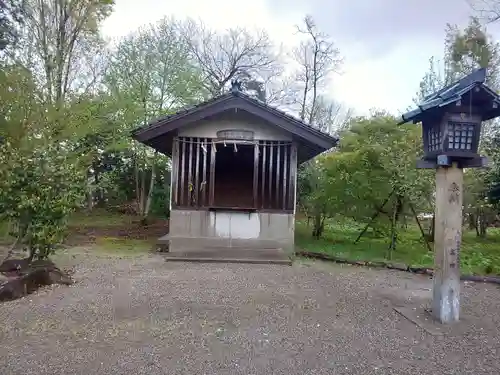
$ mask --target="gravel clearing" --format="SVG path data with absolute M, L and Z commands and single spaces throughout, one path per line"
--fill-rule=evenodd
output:
M 76 284 L 70 287 L 53 287 L 19 300 L 0 304 L 0 374 L 12 375 L 99 374 L 191 374 L 385 374 L 500 374 L 500 289 L 494 285 L 463 283 L 463 320 L 443 336 L 430 335 L 394 311 L 393 306 L 419 306 L 429 301 L 431 281 L 426 277 L 385 270 L 374 270 L 315 262 L 297 262 L 294 266 L 223 264 L 167 263 L 158 255 L 131 258 L 77 257 Z

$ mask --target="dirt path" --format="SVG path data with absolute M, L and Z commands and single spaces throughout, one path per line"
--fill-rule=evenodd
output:
M 88 256 L 75 258 L 77 285 L 70 287 L 56 287 L 22 299 L 0 305 L 0 374 L 107 374 L 357 374 L 499 374 L 500 326 L 500 290 L 492 285 L 463 284 L 464 320 L 453 333 L 440 337 L 429 335 L 393 311 L 393 305 L 417 306 L 428 301 L 430 282 L 427 278 L 402 273 L 318 264 L 296 264 L 292 266 L 188 264 L 166 263 L 158 256 L 123 259 Z

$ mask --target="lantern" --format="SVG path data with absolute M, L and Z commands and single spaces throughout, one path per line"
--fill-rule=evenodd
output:
M 463 112 L 458 113 L 448 112 L 439 120 L 422 120 L 422 126 L 424 149 L 424 159 L 431 160 L 435 160 L 440 155 L 445 155 L 455 160 L 464 159 L 472 159 L 478 157 L 478 149 L 481 131 L 481 116 Z
M 487 159 L 478 155 L 478 150 L 481 133 L 481 127 L 482 121 L 486 121 L 500 116 L 500 96 L 484 84 L 486 77 L 486 72 L 485 68 L 480 68 L 452 84 L 426 97 L 422 103 L 415 109 L 402 115 L 401 124 L 408 122 L 422 123 L 423 148 L 424 158 L 416 163 L 418 168 L 434 168 L 438 166 L 449 166 L 455 162 L 462 168 L 484 167 Z

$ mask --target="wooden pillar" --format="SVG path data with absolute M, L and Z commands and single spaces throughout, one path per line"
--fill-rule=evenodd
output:
M 297 169 L 298 165 L 297 152 L 297 147 L 296 143 L 292 143 L 290 151 L 290 160 L 289 183 L 289 195 L 288 193 L 289 200 L 288 205 L 290 210 L 294 210 L 293 211 L 295 215 L 296 195 L 296 189 Z
M 261 208 L 266 208 L 265 187 L 266 181 L 265 183 L 266 171 L 266 151 L 267 145 L 266 141 L 262 141 L 262 160 L 261 181 Z
M 269 179 L 268 184 L 268 203 L 267 208 L 274 208 L 273 193 L 272 185 L 273 181 L 273 175 L 274 171 L 273 164 L 274 142 L 268 142 L 269 148 L 269 170 L 268 175 Z
M 188 154 L 188 165 L 187 182 L 187 186 L 186 190 L 187 194 L 187 205 L 191 207 L 193 203 L 192 201 L 193 199 L 193 182 L 192 178 L 193 150 L 193 138 L 187 138 L 187 142 L 189 143 Z
M 195 201 L 194 203 L 196 207 L 200 207 L 201 206 L 200 197 L 200 183 L 199 179 L 200 155 L 200 147 L 201 139 L 199 138 L 195 138 L 196 142 L 196 152 L 195 177 L 194 190 L 193 194 Z
M 210 168 L 209 172 L 210 176 L 209 189 L 209 206 L 214 206 L 215 184 L 215 177 L 216 155 L 216 151 L 217 153 L 216 145 L 212 139 L 211 144 L 210 164 Z
M 274 208 L 279 209 L 280 207 L 280 203 L 281 199 L 280 194 L 280 183 L 281 157 L 280 153 L 281 149 L 281 142 L 278 142 L 276 146 L 277 151 L 276 154 L 276 164 L 275 179 L 276 183 L 275 196 L 275 203 L 276 201 Z
M 282 204 L 281 209 L 286 210 L 287 208 L 287 186 L 288 188 L 287 172 L 289 168 L 289 160 L 288 155 L 289 145 L 285 144 L 284 148 L 283 163 L 283 181 L 282 200 Z
M 185 138 L 179 138 L 179 142 L 181 143 L 180 152 L 180 189 L 179 194 L 178 203 L 181 207 L 185 205 L 184 196 L 185 198 L 185 179 L 186 149 L 186 145 Z
M 202 206 L 207 206 L 208 201 L 207 196 L 208 198 L 208 187 L 209 187 L 207 175 L 207 155 L 209 151 L 209 144 L 206 138 L 203 138 L 203 144 L 202 148 L 203 152 L 203 161 L 202 174 L 203 174 L 201 186 L 202 196 Z
M 432 313 L 436 319 L 442 323 L 452 323 L 459 321 L 460 291 L 460 281 L 459 254 L 461 242 L 462 230 L 463 173 L 463 169 L 457 167 L 456 162 L 450 167 L 438 167 L 436 174 L 435 244 L 435 262 L 433 282 L 433 296 Z
M 254 160 L 253 181 L 253 204 L 254 208 L 258 207 L 258 177 L 259 168 L 258 170 L 259 164 L 259 143 L 260 142 L 256 141 L 254 147 Z
M 179 142 L 178 138 L 174 138 L 173 143 L 172 155 L 171 162 L 171 173 L 170 196 L 170 210 L 173 207 L 177 207 L 178 203 L 178 188 L 179 166 Z

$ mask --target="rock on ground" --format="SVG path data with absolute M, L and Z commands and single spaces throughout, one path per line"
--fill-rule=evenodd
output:
M 32 262 L 27 259 L 10 259 L 3 261 L 0 265 L 0 302 L 4 301 L 17 299 L 37 291 L 40 287 L 55 284 L 69 285 L 73 283 L 70 276 L 60 269 L 50 260 L 36 260 Z
M 62 374 L 259 374 L 420 374 L 499 374 L 500 326 L 500 290 L 495 285 L 463 283 L 463 321 L 442 336 L 431 336 L 394 311 L 393 306 L 419 306 L 429 301 L 431 282 L 427 277 L 386 270 L 376 270 L 319 263 L 297 263 L 293 266 L 224 264 L 166 263 L 161 256 L 151 256 L 132 259 L 94 259 L 88 255 L 76 268 L 74 277 L 78 283 L 69 287 L 52 287 L 18 300 L 0 304 L 2 323 L 0 327 L 0 374 Z

